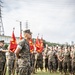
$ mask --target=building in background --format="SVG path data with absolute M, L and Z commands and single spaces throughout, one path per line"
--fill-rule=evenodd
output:
M 5 42 L 5 44 L 9 44 L 10 42 L 11 36 L 8 36 L 0 35 L 0 40 L 4 40 Z M 16 41 L 18 42 L 19 41 L 19 37 L 16 37 Z

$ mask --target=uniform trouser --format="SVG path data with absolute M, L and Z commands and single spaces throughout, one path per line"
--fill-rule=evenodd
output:
M 42 71 L 43 67 L 43 59 L 38 59 L 37 62 L 37 68 L 40 68 Z
M 58 67 L 60 72 L 62 72 L 63 68 L 62 63 L 62 61 L 58 61 Z
M 10 59 L 8 62 L 8 74 L 11 75 L 13 72 L 14 68 L 14 64 L 15 60 Z
M 46 58 L 45 61 L 45 69 L 49 68 L 48 67 L 48 58 Z
M 56 63 L 57 62 L 48 60 L 48 66 L 49 70 L 57 71 L 56 70 Z
M 38 69 L 39 67 L 42 71 L 43 67 L 43 56 L 40 52 L 37 59 L 37 63 Z
M 66 74 L 67 71 L 67 69 L 70 74 L 71 72 L 71 61 L 65 61 L 67 62 L 63 61 L 63 70 Z
M 5 66 L 5 62 L 0 62 L 0 75 L 3 75 Z
M 31 75 L 31 67 L 29 66 L 22 66 L 24 67 L 19 67 L 19 75 Z
M 55 63 L 56 61 L 55 66 L 55 72 L 58 68 L 58 59 L 56 57 Z
M 30 71 L 35 72 L 35 67 L 34 66 L 35 60 L 34 56 L 33 59 L 32 57 L 30 63 L 32 70 Z
M 72 61 L 72 65 L 71 63 L 72 67 L 72 73 L 75 73 L 75 61 Z

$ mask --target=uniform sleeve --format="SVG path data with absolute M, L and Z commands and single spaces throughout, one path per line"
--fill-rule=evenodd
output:
M 19 42 L 17 47 L 21 49 L 22 49 L 25 43 L 25 41 L 23 40 Z

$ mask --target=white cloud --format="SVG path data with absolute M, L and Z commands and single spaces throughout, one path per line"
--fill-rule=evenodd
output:
M 29 23 L 29 28 L 31 29 L 33 33 L 33 37 L 37 37 L 38 33 L 39 33 L 41 37 L 43 34 L 44 39 L 52 42 L 57 42 L 61 43 L 73 41 L 75 40 L 74 38 L 75 34 L 74 35 L 75 29 L 74 30 L 75 26 L 75 13 L 74 15 L 75 11 L 75 1 L 73 0 L 69 1 L 71 0 L 61 0 L 63 1 L 57 0 L 34 0 L 36 1 L 30 0 L 4 0 L 5 4 L 4 2 L 5 7 L 3 9 L 4 13 L 3 11 L 3 18 L 5 33 L 7 35 L 11 35 L 12 31 L 12 28 L 15 27 L 15 32 L 16 36 L 19 36 L 19 23 L 15 21 L 17 20 L 21 20 L 23 23 L 23 30 L 25 27 L 25 23 L 27 19 Z M 8 30 L 9 27 L 9 32 Z

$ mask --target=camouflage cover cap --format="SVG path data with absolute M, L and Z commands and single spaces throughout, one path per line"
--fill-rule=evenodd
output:
M 28 29 L 23 31 L 25 33 L 33 34 L 32 33 L 30 30 L 31 29 Z

